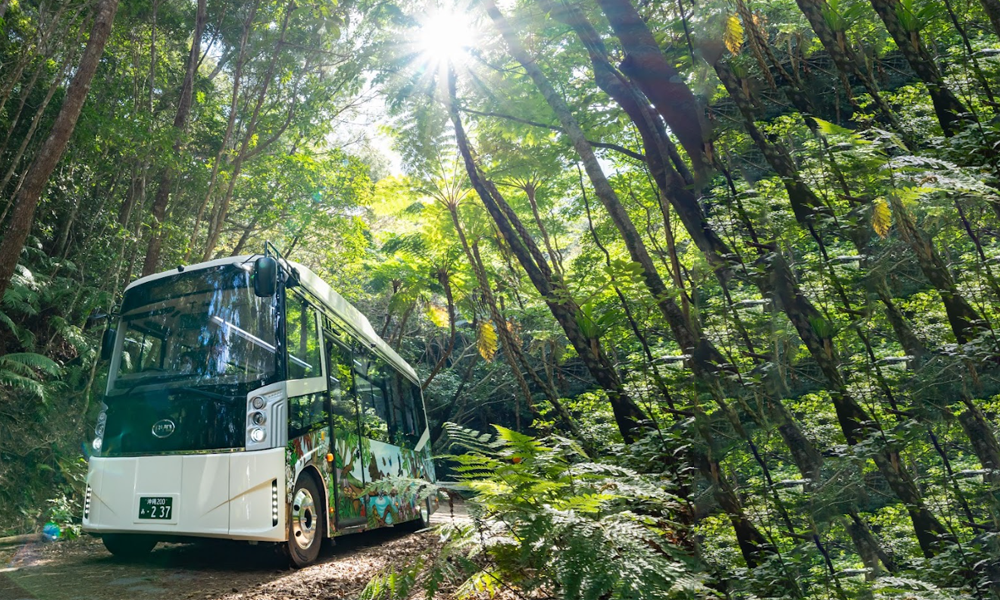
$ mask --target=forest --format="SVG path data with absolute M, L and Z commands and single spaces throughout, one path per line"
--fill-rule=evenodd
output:
M 88 455 L 109 366 L 100 356 L 101 336 L 126 284 L 142 276 L 218 258 L 263 252 L 265 240 L 317 273 L 367 316 L 377 331 L 420 375 L 439 472 L 464 483 L 475 520 L 470 528 L 446 532 L 443 552 L 374 578 L 366 597 L 1000 599 L 1000 0 L 136 0 L 0 0 L 0 536 L 32 532 L 52 521 L 69 535 L 79 531 Z

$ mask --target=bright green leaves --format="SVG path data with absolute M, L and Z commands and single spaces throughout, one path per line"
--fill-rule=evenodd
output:
M 444 308 L 435 304 L 427 304 L 426 314 L 428 318 L 435 326 L 443 328 L 449 327 L 450 321 L 447 309 Z

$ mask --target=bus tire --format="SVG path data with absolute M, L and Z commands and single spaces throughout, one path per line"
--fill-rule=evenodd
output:
M 117 558 L 127 560 L 133 560 L 140 559 L 146 556 L 153 550 L 157 543 L 157 540 L 151 536 L 139 534 L 103 534 L 102 541 L 106 549 Z
M 317 559 L 325 536 L 325 512 L 322 508 L 323 497 L 318 488 L 314 477 L 308 474 L 304 474 L 299 477 L 292 494 L 292 502 L 288 527 L 288 539 L 287 544 L 288 554 L 293 564 L 299 568 L 309 565 Z

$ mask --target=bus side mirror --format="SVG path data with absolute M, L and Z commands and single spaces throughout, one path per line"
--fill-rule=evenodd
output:
M 116 331 L 114 328 L 107 328 L 102 335 L 101 348 L 101 360 L 108 360 L 111 358 L 114 346 Z
M 276 260 L 268 256 L 264 256 L 257 259 L 254 264 L 253 283 L 256 296 L 261 297 L 271 297 L 276 293 L 277 287 L 278 264 Z

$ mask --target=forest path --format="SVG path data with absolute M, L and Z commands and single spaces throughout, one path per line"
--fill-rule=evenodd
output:
M 301 570 L 290 569 L 287 561 L 270 545 L 251 546 L 245 543 L 216 541 L 194 544 L 160 544 L 146 560 L 132 563 L 119 561 L 109 554 L 98 539 L 89 537 L 62 543 L 34 544 L 0 550 L 0 600 L 100 600 L 189 599 L 222 600 L 355 599 L 371 578 L 388 565 L 402 566 L 415 557 L 438 551 L 440 538 L 433 530 L 413 533 L 391 528 L 338 538 L 335 547 L 325 547 L 317 563 Z M 450 522 L 452 518 L 446 502 L 431 520 L 434 525 Z M 456 506 L 454 520 L 464 520 L 463 506 Z

